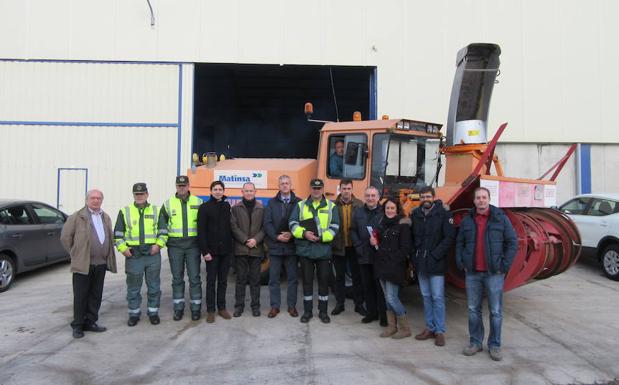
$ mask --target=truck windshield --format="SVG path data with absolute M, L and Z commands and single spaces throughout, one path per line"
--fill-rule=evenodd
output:
M 434 161 L 426 162 L 426 138 L 392 134 L 377 134 L 373 136 L 372 155 L 371 184 L 379 189 L 384 197 L 398 195 L 401 189 L 411 189 L 416 191 L 430 183 L 434 175 L 435 169 L 426 168 L 426 163 L 437 165 Z

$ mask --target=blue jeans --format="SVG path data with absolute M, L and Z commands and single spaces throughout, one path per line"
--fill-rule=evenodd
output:
M 428 275 L 423 273 L 419 273 L 418 276 L 419 287 L 423 298 L 424 310 L 424 316 L 427 329 L 435 333 L 446 333 L 445 320 L 445 309 L 444 286 L 445 279 L 443 275 Z
M 470 338 L 470 344 L 480 347 L 483 346 L 484 332 L 484 328 L 482 314 L 482 305 L 484 288 L 487 294 L 490 317 L 490 333 L 488 339 L 488 348 L 500 348 L 501 344 L 501 329 L 503 314 L 503 296 L 504 274 L 491 274 L 487 272 L 466 272 L 466 287 L 468 310 L 468 322 Z
M 379 280 L 384 293 L 387 310 L 393 311 L 397 316 L 402 316 L 406 314 L 406 310 L 399 298 L 400 286 L 389 281 Z
M 297 299 L 298 277 L 297 279 L 298 261 L 298 257 L 295 255 L 284 256 L 280 255 L 270 255 L 269 258 L 270 262 L 269 267 L 269 281 L 270 303 L 271 307 L 279 309 L 281 305 L 280 277 L 282 264 L 285 263 L 287 280 L 287 303 L 288 307 L 296 307 Z

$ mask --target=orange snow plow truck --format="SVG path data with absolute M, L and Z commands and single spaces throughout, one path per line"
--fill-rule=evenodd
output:
M 407 213 L 419 204 L 418 191 L 427 185 L 436 186 L 437 197 L 449 205 L 457 225 L 472 205 L 474 188 L 482 186 L 490 190 L 493 204 L 504 209 L 518 234 L 519 249 L 505 282 L 505 289 L 509 290 L 537 279 L 547 278 L 565 271 L 576 262 L 580 253 L 580 236 L 573 222 L 562 213 L 549 207 L 556 205 L 556 177 L 575 149 L 575 144 L 547 173 L 536 179 L 524 179 L 505 176 L 499 159 L 494 153 L 497 142 L 508 124 L 502 124 L 491 140 L 487 141 L 487 119 L 491 96 L 499 66 L 500 47 L 493 44 L 471 44 L 458 52 L 445 137 L 441 131 L 443 124 L 407 119 L 388 119 L 363 121 L 357 112 L 351 122 L 326 122 L 320 131 L 317 159 L 258 159 L 242 158 L 208 162 L 204 165 L 195 163 L 188 172 L 192 193 L 207 199 L 210 195 L 209 186 L 212 181 L 221 180 L 226 186 L 226 193 L 232 200 L 240 199 L 243 183 L 251 181 L 256 185 L 258 199 L 265 203 L 278 192 L 278 177 L 285 174 L 291 177 L 295 193 L 302 198 L 309 196 L 309 181 L 316 177 L 324 180 L 327 198 L 335 200 L 341 178 L 353 179 L 354 195 L 361 198 L 366 186 L 374 186 L 382 193 L 382 197 L 397 197 Z M 452 257 L 447 277 L 448 281 L 457 287 L 464 288 L 464 274 L 457 270 Z M 330 160 L 341 152 L 343 166 L 337 171 L 329 168 Z M 444 183 L 438 187 L 440 172 L 444 162 Z M 305 107 L 305 114 L 311 119 L 312 107 L 308 102 Z

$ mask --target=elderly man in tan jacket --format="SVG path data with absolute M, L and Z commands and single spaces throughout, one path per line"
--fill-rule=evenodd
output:
M 84 336 L 84 331 L 104 332 L 107 328 L 97 325 L 98 315 L 101 303 L 106 269 L 116 274 L 117 270 L 114 249 L 114 240 L 112 229 L 111 219 L 101 208 L 104 194 L 98 190 L 89 190 L 86 196 L 86 206 L 71 215 L 63 227 L 61 235 L 61 241 L 64 247 L 70 252 L 74 303 L 74 318 L 71 324 L 74 338 L 80 338 Z

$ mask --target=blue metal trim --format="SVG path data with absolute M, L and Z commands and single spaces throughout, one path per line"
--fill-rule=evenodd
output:
M 171 65 L 175 66 L 181 64 L 188 64 L 191 62 L 176 62 L 154 61 L 119 61 L 107 60 L 109 61 L 101 60 L 82 60 L 60 59 L 27 59 L 5 58 L 1 58 L 0 62 L 28 62 L 51 63 L 75 63 L 98 64 L 127 64 L 160 65 Z
M 374 67 L 371 75 L 370 76 L 370 80 L 369 84 L 370 88 L 369 93 L 370 100 L 369 107 L 369 120 L 377 120 L 377 67 Z
M 20 125 L 53 126 L 78 126 L 101 127 L 168 127 L 173 128 L 177 127 L 177 123 L 136 123 L 120 122 L 116 123 L 112 122 L 69 122 L 47 121 L 0 121 L 0 125 Z
M 60 184 L 60 179 L 61 171 L 85 171 L 85 187 L 84 196 L 85 196 L 88 190 L 88 175 L 89 169 L 87 168 L 58 168 L 57 171 L 57 195 L 56 208 L 59 209 Z
M 191 107 L 192 111 L 195 111 L 195 66 L 194 64 L 193 71 L 192 86 L 193 86 L 191 102 Z M 190 151 L 192 156 L 195 151 L 193 147 L 194 140 L 195 122 L 195 117 L 193 117 L 192 120 L 191 132 L 190 139 L 192 144 L 191 147 Z
M 178 114 L 177 137 L 177 175 L 180 175 L 181 163 L 181 156 L 182 122 L 182 95 L 183 87 L 182 89 L 183 75 L 183 71 L 182 64 L 179 64 L 179 79 L 178 102 Z
M 581 186 L 581 193 L 585 194 L 587 193 L 591 193 L 591 144 L 581 144 L 580 147 Z

